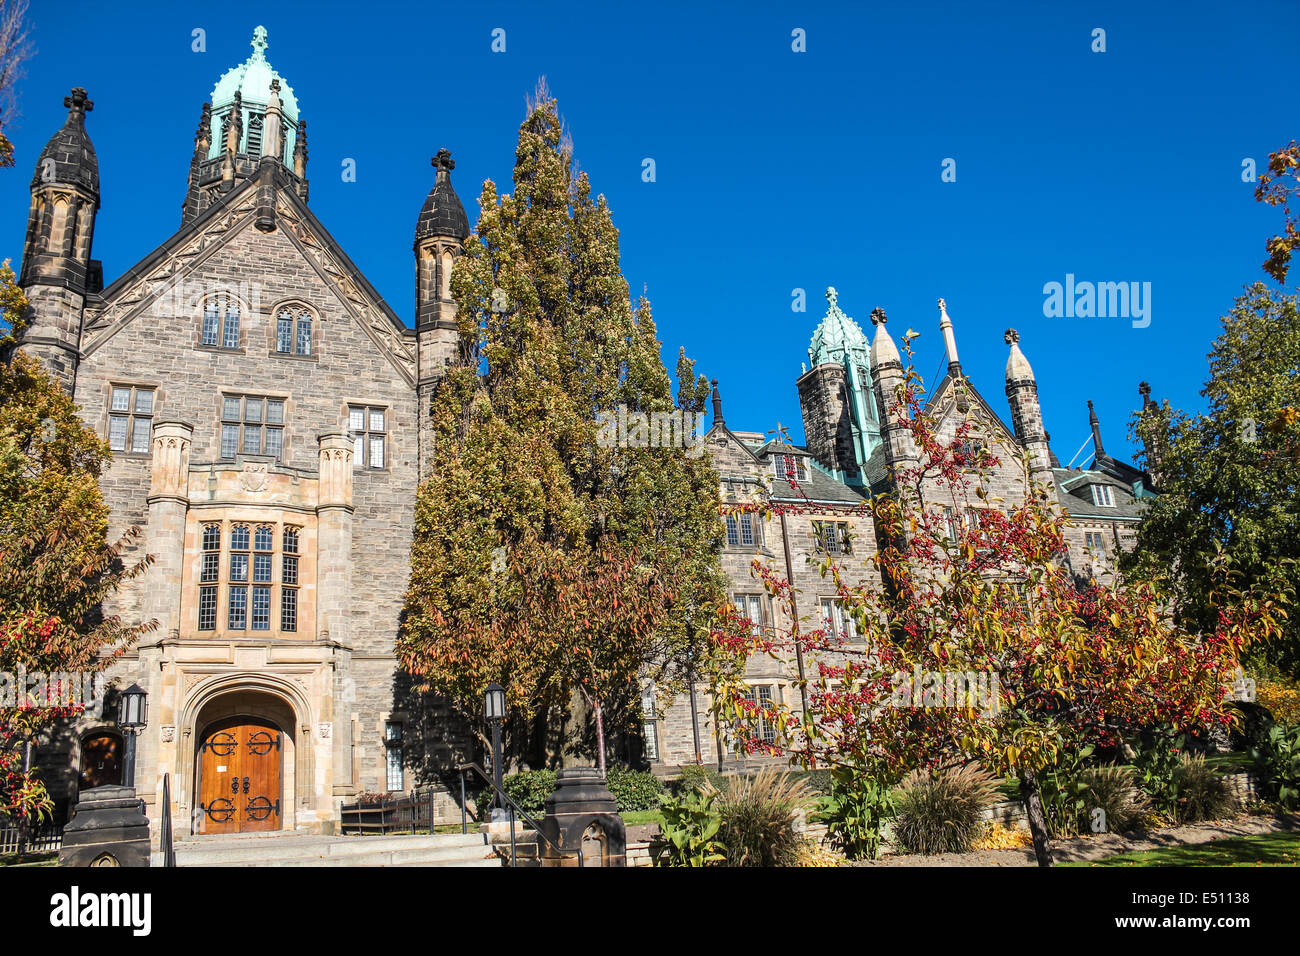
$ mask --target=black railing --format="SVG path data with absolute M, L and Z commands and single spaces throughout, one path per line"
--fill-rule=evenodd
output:
M 510 839 L 510 867 L 517 867 L 516 830 L 516 813 L 532 828 L 539 840 L 543 841 L 562 857 L 576 855 L 579 867 L 585 866 L 581 846 L 570 851 L 559 846 L 547 836 L 540 825 L 528 814 L 501 788 L 497 786 L 493 778 L 474 762 L 462 763 L 458 768 L 460 775 L 462 833 L 468 833 L 468 824 L 466 804 L 467 794 L 465 779 L 465 770 L 473 770 L 494 791 L 499 801 L 509 806 Z
M 169 774 L 164 774 L 162 790 L 162 812 L 160 824 L 160 847 L 163 867 L 176 867 L 176 861 L 174 848 L 173 825 L 171 810 L 171 803 Z
M 61 850 L 64 826 L 51 823 L 35 827 L 20 825 L 16 826 L 0 827 L 0 855 L 16 854 L 20 856 L 28 853 L 41 854 Z
M 436 791 L 431 788 L 422 794 L 417 791 L 409 794 L 382 795 L 370 800 L 362 800 L 341 806 L 341 829 L 343 833 L 378 834 L 382 835 L 408 831 L 414 836 L 420 828 L 427 828 L 430 835 L 434 832 Z

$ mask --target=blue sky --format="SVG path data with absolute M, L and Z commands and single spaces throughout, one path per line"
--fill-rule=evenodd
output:
M 612 204 L 630 287 L 649 291 L 670 369 L 680 344 L 722 383 L 729 425 L 757 430 L 800 423 L 795 381 L 831 284 L 845 310 L 867 328 L 872 307 L 885 307 L 894 333 L 919 330 L 917 366 L 928 379 L 943 361 L 935 300 L 946 297 L 965 371 L 1005 418 L 1003 329 L 1013 325 L 1036 372 L 1053 448 L 1067 461 L 1088 435 L 1086 398 L 1095 400 L 1111 453 L 1120 452 L 1140 379 L 1177 406 L 1196 409 L 1218 320 L 1244 284 L 1263 278 L 1264 239 L 1279 230 L 1280 212 L 1256 203 L 1241 170 L 1298 135 L 1292 103 L 1300 4 L 1262 1 L 1245 10 L 1212 3 L 1116 3 L 738 4 L 286 2 L 274 4 L 74 3 L 32 0 L 36 55 L 20 88 L 20 120 L 6 129 L 17 145 L 17 168 L 0 172 L 0 255 L 20 257 L 31 169 L 45 140 L 62 124 L 67 88 L 85 85 L 96 105 L 87 123 L 100 159 L 103 203 L 94 243 L 109 283 L 176 230 L 199 109 L 221 73 L 246 57 L 254 25 L 269 28 L 268 59 L 293 87 L 309 125 L 311 206 L 375 286 L 408 323 L 413 313 L 412 233 L 432 178 L 429 156 L 446 145 L 457 160 L 453 180 L 473 220 L 483 179 L 508 183 L 525 96 L 545 73 L 572 131 L 579 162 Z M 1151 325 L 1135 329 L 1127 318 L 1046 318 L 1043 285 L 1077 280 L 1151 283 Z M 207 53 L 191 51 L 193 29 L 205 29 Z M 343 159 L 356 159 L 357 182 L 341 180 Z M 807 290 L 808 312 L 790 309 L 796 288 Z M 490 51 L 495 28 L 506 30 L 506 53 Z M 941 163 L 956 160 L 956 182 L 941 182 Z M 1106 30 L 1106 52 L 1091 52 L 1095 28 Z M 795 28 L 806 31 L 806 53 L 790 49 Z M 655 159 L 656 182 L 642 182 L 643 159 Z

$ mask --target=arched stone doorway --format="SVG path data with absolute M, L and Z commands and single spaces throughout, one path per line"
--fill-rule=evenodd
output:
M 260 690 L 235 690 L 215 696 L 202 706 L 194 721 L 192 832 L 214 834 L 293 829 L 297 771 L 296 764 L 298 721 L 292 704 L 275 694 Z
M 112 731 L 95 731 L 84 736 L 80 743 L 80 755 L 78 781 L 78 790 L 83 791 L 102 786 L 121 784 L 123 741 L 121 735 Z

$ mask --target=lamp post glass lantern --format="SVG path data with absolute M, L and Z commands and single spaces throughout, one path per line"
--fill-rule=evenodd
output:
M 492 813 L 492 820 L 502 819 L 505 815 L 504 801 L 501 796 L 503 784 L 502 762 L 501 725 L 506 713 L 506 697 L 504 688 L 494 681 L 488 687 L 485 694 L 485 716 L 492 728 L 493 744 L 492 768 L 496 792 L 495 796 L 496 808 Z
M 147 723 L 147 693 L 135 683 L 121 693 L 118 700 L 118 725 L 123 730 L 125 749 L 122 779 L 125 786 L 134 786 L 136 736 Z

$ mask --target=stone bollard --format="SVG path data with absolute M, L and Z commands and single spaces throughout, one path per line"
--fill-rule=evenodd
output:
M 617 803 L 607 787 L 605 779 L 597 768 L 573 768 L 559 771 L 556 789 L 545 802 L 545 816 L 541 822 L 542 831 L 554 844 L 566 851 L 575 850 L 581 846 L 584 866 L 626 867 L 626 834 L 624 821 L 617 811 Z M 561 855 L 543 840 L 538 840 L 542 866 L 578 866 L 576 853 Z
M 63 840 L 58 862 L 60 866 L 77 867 L 101 866 L 150 867 L 150 844 L 149 821 L 141 811 L 139 800 L 131 786 L 104 786 L 81 792 L 73 819 L 64 827 Z

